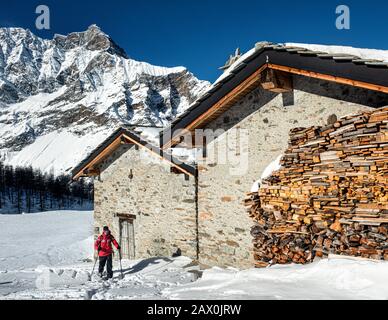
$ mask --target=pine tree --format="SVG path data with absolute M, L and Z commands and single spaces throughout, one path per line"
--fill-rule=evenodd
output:
M 75 205 L 83 206 L 85 202 L 89 202 L 93 201 L 93 183 L 89 180 L 72 181 L 68 175 L 60 175 L 55 177 L 53 172 L 43 174 L 40 170 L 36 170 L 31 167 L 20 167 L 4 166 L 0 161 L 0 212 L 7 202 L 16 209 L 18 213 L 25 211 L 29 213 L 36 211 L 43 211 L 57 209 L 68 209 Z

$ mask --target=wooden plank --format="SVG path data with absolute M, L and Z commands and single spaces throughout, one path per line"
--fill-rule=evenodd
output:
M 370 83 L 343 78 L 315 72 L 284 66 L 275 64 L 268 64 L 269 68 L 282 71 L 313 78 L 334 82 L 342 84 L 349 85 L 366 89 L 371 90 L 377 91 L 385 93 L 388 93 L 388 87 L 376 85 Z

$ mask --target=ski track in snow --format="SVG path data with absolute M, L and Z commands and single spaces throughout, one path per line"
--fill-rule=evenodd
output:
M 198 278 L 202 271 L 186 257 L 169 258 L 161 257 L 133 261 L 123 260 L 124 279 L 120 279 L 119 263 L 114 260 L 114 279 L 107 281 L 102 281 L 94 274 L 90 277 L 93 266 L 92 250 L 92 212 L 72 211 L 55 211 L 43 213 L 23 215 L 0 215 L 0 300 L 17 299 L 157 299 L 192 299 L 196 300 L 223 299 L 237 300 L 242 299 L 292 299 L 296 300 L 319 299 L 388 299 L 388 263 L 335 257 L 303 266 L 299 265 L 274 266 L 270 268 L 242 270 L 231 268 L 224 269 L 215 267 L 204 271 L 202 277 Z

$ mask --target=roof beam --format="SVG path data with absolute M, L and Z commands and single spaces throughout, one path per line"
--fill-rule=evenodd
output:
M 261 86 L 266 90 L 277 93 L 282 93 L 289 92 L 293 90 L 292 77 L 289 73 L 268 68 L 262 72 L 261 77 Z
M 388 93 L 388 87 L 373 84 L 365 82 L 353 80 L 341 77 L 338 77 L 320 73 L 299 69 L 280 65 L 276 64 L 268 64 L 268 68 L 276 70 L 304 76 L 328 81 L 335 82 L 342 84 L 354 86 L 370 90 L 379 91 L 379 92 Z
M 245 90 L 250 89 L 254 85 L 259 83 L 260 79 L 260 75 L 267 67 L 267 65 L 264 65 L 256 71 L 244 81 L 225 96 L 220 100 L 211 108 L 206 112 L 199 117 L 186 127 L 186 129 L 191 130 L 196 128 L 209 116 L 215 112 L 221 107 L 227 104 L 236 98 L 238 95 L 246 93 Z
M 100 175 L 100 170 L 96 169 L 95 170 L 92 166 L 91 168 L 88 168 L 84 170 L 83 174 L 89 176 L 96 176 Z

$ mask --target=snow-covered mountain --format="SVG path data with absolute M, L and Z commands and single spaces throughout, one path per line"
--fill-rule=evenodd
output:
M 0 154 L 5 162 L 15 165 L 32 165 L 45 171 L 53 170 L 57 173 L 67 172 L 80 161 L 118 126 L 122 124 L 165 126 L 183 111 L 211 85 L 207 82 L 199 80 L 184 67 L 168 68 L 155 66 L 130 59 L 124 51 L 96 26 L 92 25 L 86 31 L 72 33 L 66 36 L 57 35 L 51 40 L 42 39 L 34 35 L 31 31 L 20 28 L 0 28 Z

